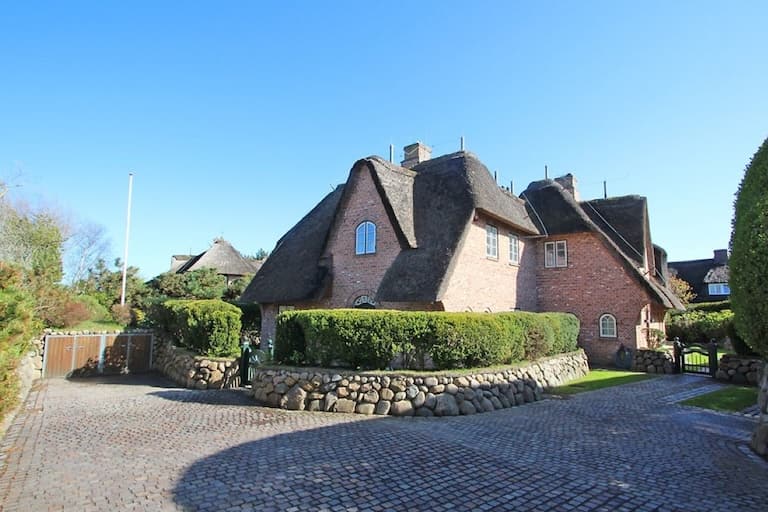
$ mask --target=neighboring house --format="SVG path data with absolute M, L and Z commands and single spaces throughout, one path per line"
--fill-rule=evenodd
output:
M 714 257 L 709 259 L 669 262 L 670 273 L 687 282 L 691 287 L 692 292 L 697 296 L 691 301 L 696 303 L 703 302 L 713 302 L 727 300 L 730 295 L 729 280 L 728 251 L 724 249 L 714 250 Z
M 430 160 L 430 149 L 419 143 L 404 148 L 407 159 L 399 166 L 374 156 L 356 161 L 345 184 L 338 186 L 278 241 L 276 247 L 241 298 L 262 304 L 262 341 L 274 337 L 276 314 L 287 309 L 366 307 L 407 310 L 496 312 L 515 310 L 572 312 L 581 320 L 580 342 L 594 363 L 611 363 L 621 343 L 630 348 L 646 347 L 652 328 L 662 329 L 665 310 L 683 307 L 666 286 L 666 253 L 651 242 L 645 197 L 635 196 L 580 202 L 573 175 L 532 183 L 519 198 L 497 183 L 479 159 L 470 152 L 458 152 Z
M 195 256 L 177 255 L 172 256 L 171 267 L 171 272 L 180 273 L 207 268 L 215 268 L 217 273 L 225 277 L 228 286 L 234 281 L 247 275 L 254 275 L 262 265 L 261 261 L 243 257 L 230 243 L 223 239 L 217 238 L 208 250 Z

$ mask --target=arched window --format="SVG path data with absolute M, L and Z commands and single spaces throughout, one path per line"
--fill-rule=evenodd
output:
M 617 337 L 617 329 L 616 320 L 614 316 L 610 314 L 605 314 L 600 317 L 599 323 L 600 329 L 600 337 L 611 338 Z
M 363 221 L 356 229 L 356 255 L 368 254 L 372 254 L 376 252 L 376 226 L 373 222 L 367 221 Z

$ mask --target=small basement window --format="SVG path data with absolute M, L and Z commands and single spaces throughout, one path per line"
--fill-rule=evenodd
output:
M 549 268 L 560 267 L 567 267 L 567 246 L 566 241 L 549 242 L 545 242 L 545 267 Z
M 356 255 L 373 254 L 376 252 L 376 225 L 370 221 L 364 221 L 357 226 L 356 231 Z
M 600 333 L 600 337 L 607 338 L 617 338 L 617 331 L 616 320 L 614 316 L 610 314 L 605 314 L 600 317 L 599 321 Z

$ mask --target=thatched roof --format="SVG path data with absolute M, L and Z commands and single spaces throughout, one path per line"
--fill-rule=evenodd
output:
M 634 249 L 643 254 L 647 219 L 645 199 L 637 196 L 579 203 L 559 184 L 551 180 L 533 182 L 520 198 L 499 187 L 484 164 L 471 152 L 458 152 L 422 162 L 409 170 L 373 156 L 359 160 L 352 168 L 347 184 L 356 172 L 369 172 L 374 182 L 400 242 L 402 249 L 380 283 L 376 300 L 391 302 L 432 302 L 440 300 L 457 254 L 476 210 L 527 235 L 551 235 L 590 231 L 600 234 L 610 249 L 617 252 L 626 266 L 659 301 L 671 308 L 679 304 L 660 282 L 645 277 L 638 269 Z M 318 298 L 327 290 L 330 263 L 322 260 L 327 240 L 346 188 L 342 185 L 327 196 L 283 237 L 243 294 L 242 300 L 266 303 L 287 303 Z M 623 236 L 610 232 L 610 225 Z
M 598 200 L 579 202 L 555 180 L 543 180 L 532 183 L 520 196 L 525 199 L 543 234 L 550 235 L 567 234 L 581 232 L 592 232 L 598 235 L 607 247 L 619 256 L 619 260 L 628 272 L 660 303 L 669 308 L 684 309 L 678 298 L 667 288 L 663 273 L 648 277 L 642 269 L 648 233 L 647 201 L 644 197 L 634 195 Z M 653 248 L 654 259 L 661 261 L 663 257 L 663 248 Z
M 241 276 L 256 273 L 261 265 L 259 261 L 245 258 L 227 241 L 219 238 L 215 240 L 210 248 L 206 251 L 188 259 L 181 266 L 176 269 L 176 273 L 184 273 L 190 271 L 206 268 L 215 268 L 218 274 L 233 276 Z
M 426 161 L 409 170 L 373 156 L 357 161 L 350 172 L 370 172 L 402 245 L 403 249 L 385 275 L 378 291 L 377 301 L 401 301 L 430 302 L 438 300 L 455 254 L 475 210 L 479 210 L 527 234 L 538 234 L 538 230 L 529 217 L 522 200 L 498 187 L 487 169 L 473 153 L 459 152 Z M 336 209 L 345 188 L 341 186 L 328 196 L 281 239 L 263 267 L 243 294 L 242 300 L 261 302 L 286 302 L 311 299 L 321 294 L 327 269 L 321 258 L 328 233 L 336 216 Z
M 320 290 L 328 270 L 326 265 L 321 259 L 328 234 L 344 189 L 342 184 L 329 194 L 277 242 L 276 246 L 241 296 L 241 302 L 291 302 L 312 299 Z
M 708 285 L 714 283 L 727 283 L 729 280 L 729 266 L 712 258 L 704 259 L 669 262 L 669 266 L 673 274 L 690 284 L 692 290 L 696 295 L 692 302 L 703 302 L 711 300 L 719 300 L 723 298 L 722 296 L 710 296 Z

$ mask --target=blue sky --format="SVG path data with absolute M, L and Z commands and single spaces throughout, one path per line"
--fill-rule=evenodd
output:
M 548 165 L 551 176 L 574 172 L 584 198 L 601 197 L 604 179 L 610 195 L 637 194 L 648 196 L 653 240 L 667 249 L 671 260 L 705 258 L 728 244 L 734 194 L 748 161 L 768 133 L 767 2 L 750 2 L 330 2 L 29 2 L 5 4 L 0 20 L 0 178 L 14 182 L 13 197 L 57 207 L 77 218 L 104 225 L 112 243 L 111 257 L 122 256 L 129 171 L 135 173 L 129 260 L 147 279 L 168 269 L 171 254 L 205 251 L 215 236 L 224 236 L 245 254 L 268 248 L 336 184 L 343 182 L 355 160 L 374 153 L 387 157 L 392 143 L 400 160 L 403 146 L 418 139 L 434 147 L 434 156 L 458 150 L 460 136 L 505 185 L 513 179 L 518 193 Z

